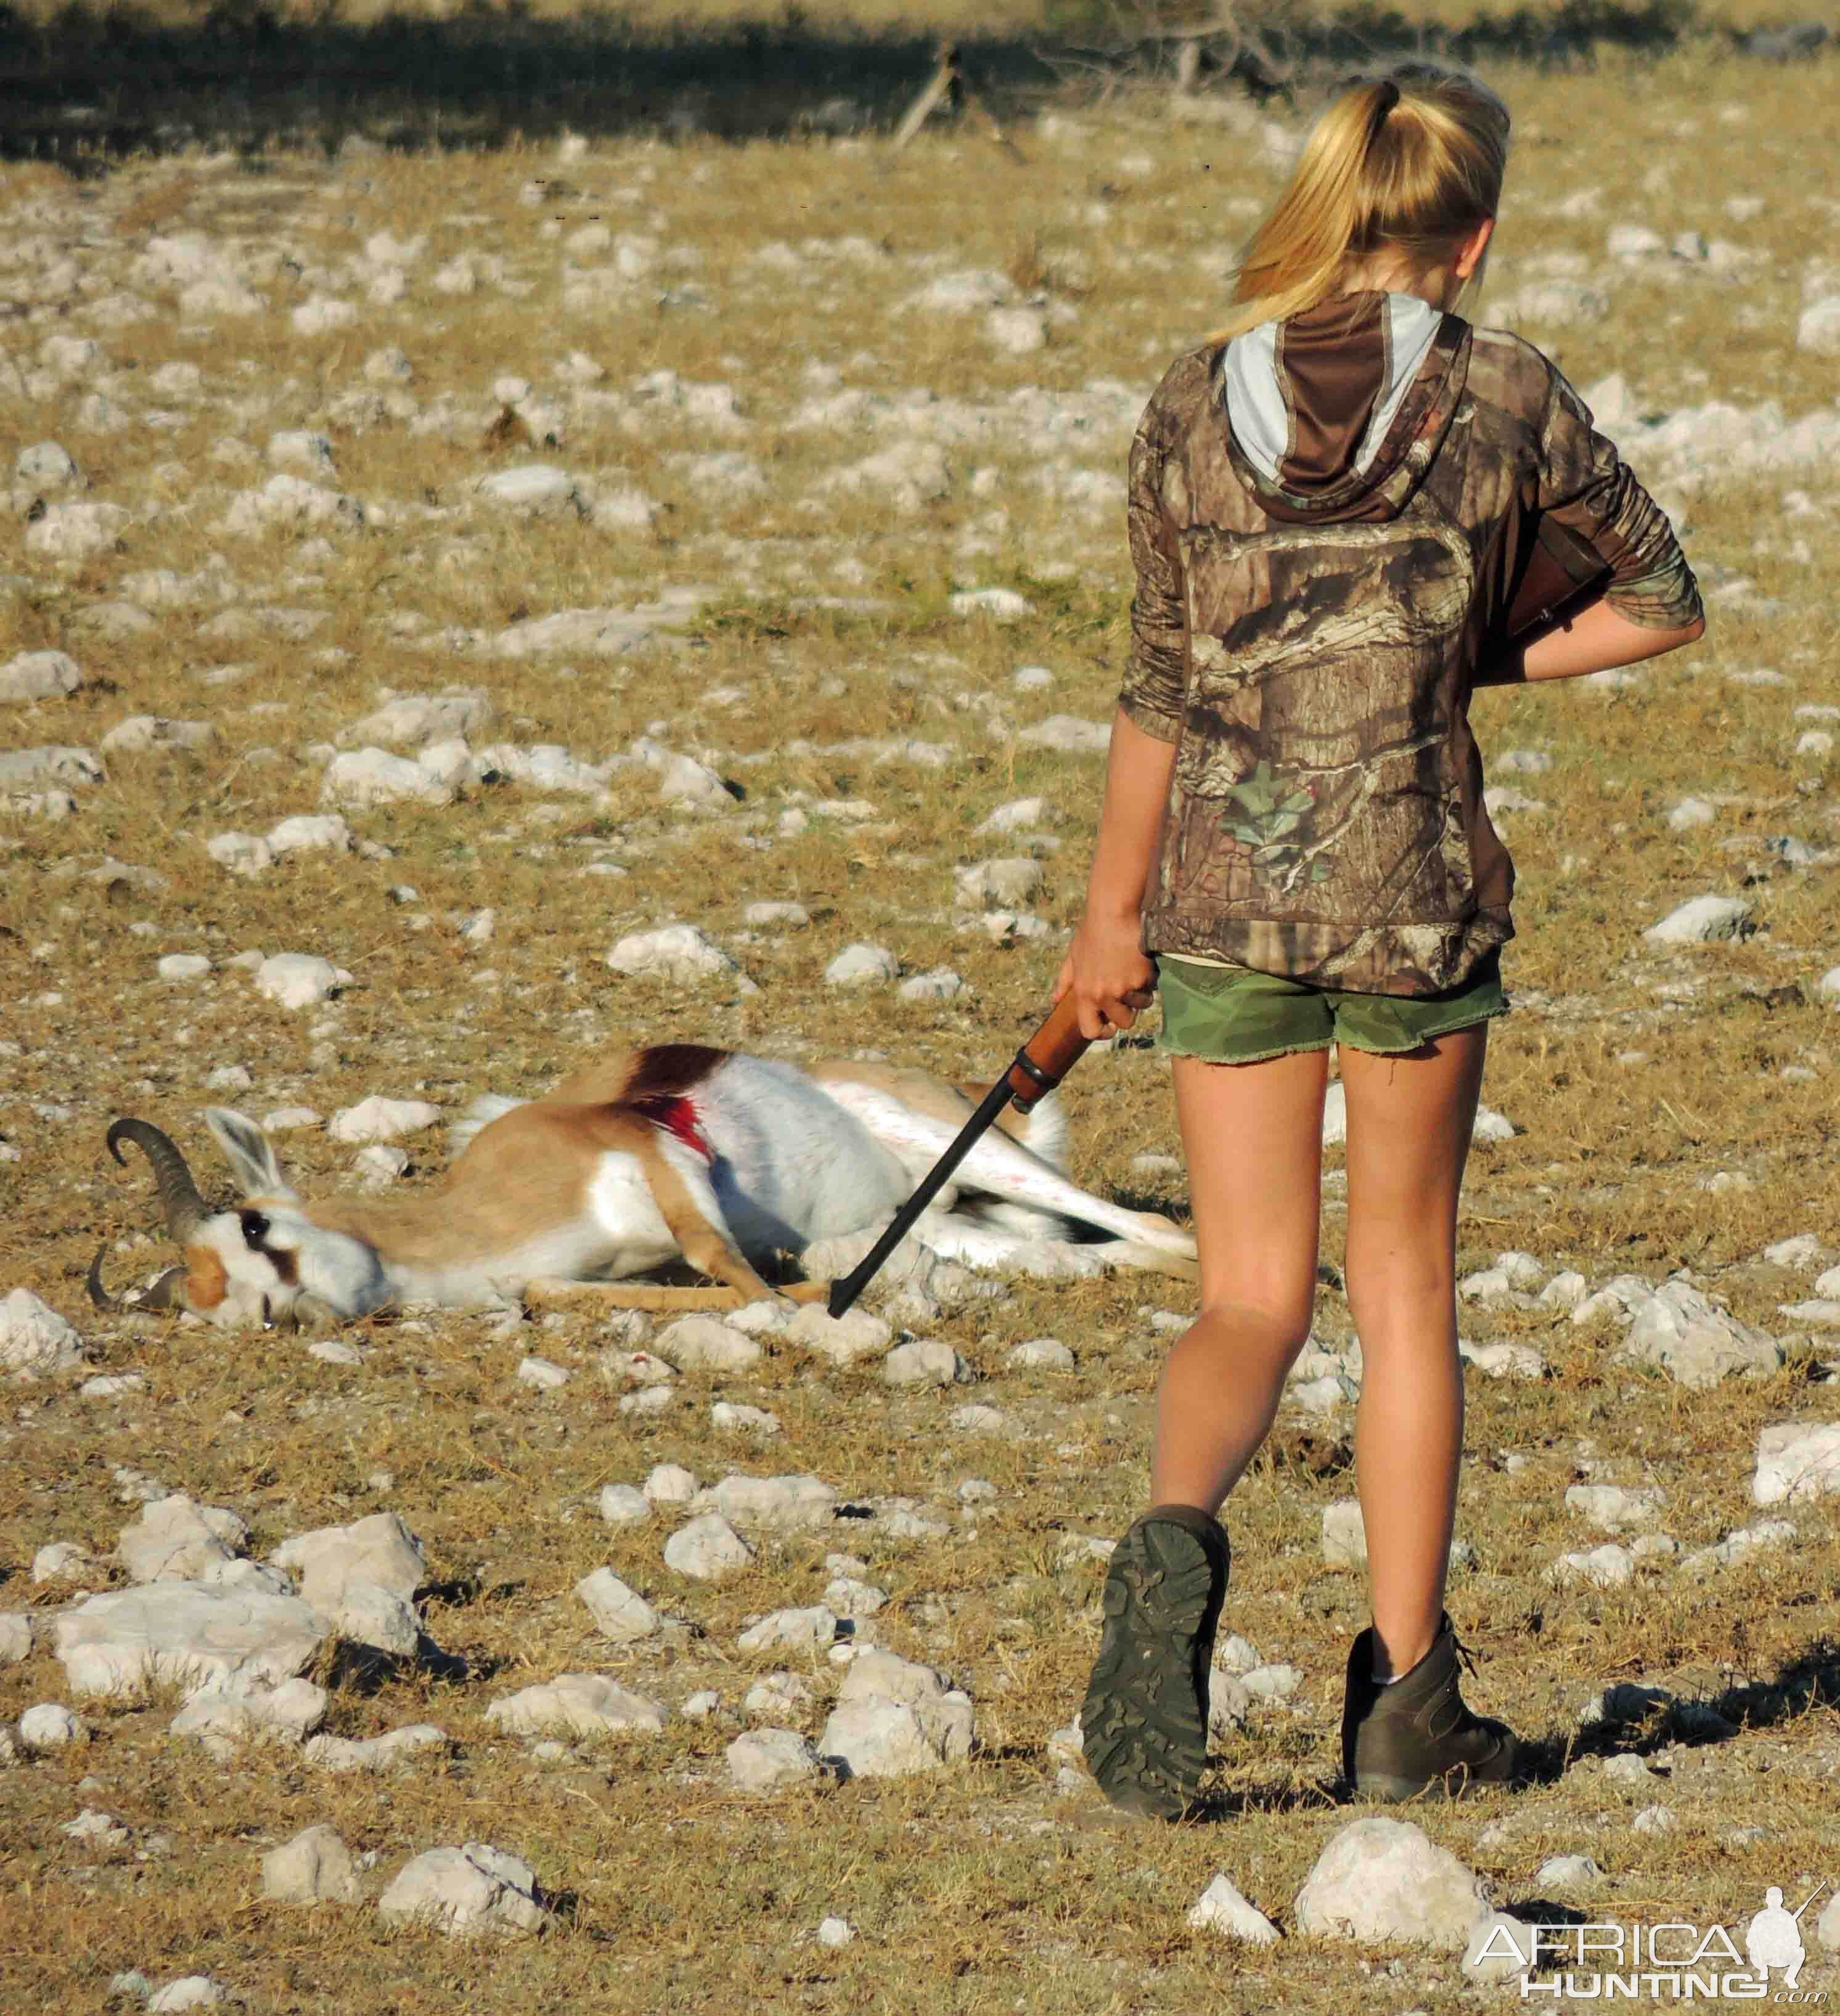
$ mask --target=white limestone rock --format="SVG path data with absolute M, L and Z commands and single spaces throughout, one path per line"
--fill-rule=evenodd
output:
M 272 465 L 315 475 L 332 473 L 335 467 L 331 442 L 326 435 L 310 430 L 293 429 L 279 431 L 271 436 L 266 445 L 266 457 Z
M 71 1542 L 55 1542 L 39 1548 L 34 1555 L 31 1568 L 31 1579 L 34 1586 L 62 1579 L 72 1579 L 84 1575 L 92 1564 L 92 1558 L 81 1544 Z
M 599 1514 L 605 1523 L 617 1528 L 643 1524 L 652 1516 L 653 1505 L 637 1487 L 622 1484 L 610 1484 L 602 1488 L 598 1503 Z
M 714 1512 L 741 1525 L 792 1531 L 830 1524 L 838 1499 L 835 1489 L 813 1475 L 781 1475 L 760 1478 L 733 1473 L 700 1494 L 697 1502 L 699 1510 Z
M 337 736 L 340 743 L 398 747 L 470 736 L 491 721 L 494 712 L 492 699 L 484 687 L 450 686 L 434 694 L 393 694 L 370 714 L 353 723 Z
M 1583 1585 L 1602 1589 L 1625 1586 L 1634 1579 L 1636 1562 L 1630 1550 L 1615 1543 L 1607 1543 L 1593 1550 L 1563 1553 L 1553 1563 L 1551 1579 L 1560 1586 Z
M 434 1724 L 417 1724 L 401 1727 L 373 1738 L 356 1740 L 319 1734 L 309 1738 L 303 1753 L 307 1762 L 336 1774 L 376 1773 L 401 1766 L 422 1751 L 443 1747 L 450 1741 L 445 1730 Z
M 1642 933 L 1645 941 L 1658 945 L 1683 945 L 1743 939 L 1755 930 L 1752 906 L 1744 899 L 1708 895 L 1695 898 L 1680 905 Z
M 270 477 L 260 488 L 238 491 L 232 497 L 221 527 L 229 536 L 259 538 L 276 529 L 324 531 L 362 527 L 367 519 L 365 508 L 357 499 L 329 487 L 283 471 Z
M 59 1375 L 74 1370 L 82 1363 L 82 1339 L 71 1325 L 28 1290 L 16 1287 L 0 1300 L 0 1370 L 16 1379 L 30 1380 Z
M 948 596 L 949 607 L 953 613 L 963 616 L 983 616 L 1002 624 L 1016 621 L 1033 612 L 1033 605 L 1018 592 L 999 586 L 957 592 Z
M 915 1003 L 955 1000 L 965 989 L 965 981 L 953 969 L 941 967 L 914 976 L 899 982 L 896 994 L 901 1000 Z
M 1567 1488 L 1564 1499 L 1568 1509 L 1609 1532 L 1619 1532 L 1628 1527 L 1651 1525 L 1658 1516 L 1665 1502 L 1662 1492 L 1654 1486 L 1631 1490 L 1615 1485 L 1578 1484 Z
M 848 495 L 879 494 L 900 513 L 912 516 L 950 495 L 954 483 L 943 449 L 937 443 L 909 437 L 837 470 L 825 479 L 820 488 Z
M 77 465 L 60 444 L 49 440 L 23 448 L 14 456 L 14 473 L 22 482 L 40 491 L 69 487 L 77 481 L 81 473 Z
M 41 558 L 77 563 L 117 549 L 129 516 L 124 508 L 111 503 L 82 502 L 49 505 L 25 530 L 24 550 Z
M 355 1106 L 337 1111 L 326 1127 L 329 1139 L 351 1144 L 391 1141 L 437 1125 L 442 1118 L 442 1109 L 428 1102 L 414 1100 L 396 1100 L 375 1094 Z
M 205 842 L 207 853 L 214 862 L 230 872 L 252 880 L 258 877 L 272 866 L 275 856 L 267 841 L 258 837 L 232 830 L 212 837 Z
M 1367 1546 L 1362 1510 L 1358 1499 L 1337 1499 L 1325 1507 L 1321 1516 L 1321 1545 L 1324 1562 L 1331 1565 L 1363 1566 L 1367 1561 Z
M 886 1606 L 890 1597 L 886 1589 L 851 1575 L 840 1574 L 834 1576 L 823 1593 L 823 1605 L 839 1619 L 865 1620 L 878 1614 Z
M 1608 292 L 1571 279 L 1554 277 L 1535 280 L 1521 289 L 1511 301 L 1502 304 L 1500 312 L 1511 325 L 1532 329 L 1536 337 L 1544 329 L 1586 326 L 1605 321 L 1611 312 L 1611 300 Z
M 708 1513 L 695 1517 L 672 1535 L 663 1550 L 665 1564 L 676 1572 L 695 1581 L 720 1581 L 740 1572 L 754 1559 L 754 1550 L 719 1513 Z
M 534 1870 L 520 1859 L 482 1842 L 469 1842 L 460 1847 L 437 1848 L 418 1855 L 398 1874 L 379 1899 L 379 1913 L 387 1920 L 427 1924 L 450 1935 L 470 1936 L 488 1933 L 522 1935 L 539 1931 L 552 1914 L 538 1892 Z
M 631 1643 L 656 1634 L 662 1626 L 658 1612 L 609 1567 L 602 1567 L 577 1582 L 574 1591 L 589 1610 L 599 1630 L 614 1643 Z
M 1840 1950 L 1840 1894 L 1830 1899 L 1816 1922 L 1816 1933 L 1822 1947 L 1830 1952 Z M 1837 323 L 1840 323 L 1840 315 L 1836 316 Z
M 1072 754 L 1104 755 L 1109 750 L 1111 730 L 1110 722 L 1095 722 L 1057 712 L 1046 718 L 1042 722 L 1019 731 L 1016 739 L 1028 745 Z
M 769 1728 L 747 1732 L 728 1744 L 726 1755 L 731 1783 L 739 1791 L 753 1793 L 770 1791 L 818 1779 L 823 1769 L 812 1743 L 801 1733 L 788 1729 Z
M 816 1651 L 828 1647 L 836 1639 L 837 1618 L 830 1608 L 822 1604 L 780 1610 L 772 1613 L 743 1632 L 737 1640 L 738 1648 L 745 1653 L 782 1649 Z
M 1450 1951 L 1463 1951 L 1487 1902 L 1475 1876 L 1447 1850 L 1435 1845 L 1421 1827 L 1408 1822 L 1376 1817 L 1358 1820 L 1338 1831 L 1320 1855 L 1294 1902 L 1298 1929 L 1327 1938 L 1428 1946 Z
M 64 652 L 52 649 L 19 653 L 0 665 L 0 704 L 20 704 L 64 697 L 77 692 L 85 682 L 76 661 Z
M 626 934 L 616 941 L 606 961 L 613 970 L 633 976 L 659 980 L 675 985 L 691 985 L 704 980 L 736 977 L 740 971 L 735 960 L 696 925 L 677 924 Z
M 694 1474 L 682 1466 L 670 1463 L 657 1464 L 648 1474 L 643 1488 L 643 1495 L 651 1505 L 689 1505 L 693 1502 L 701 1488 Z
M 219 2007 L 232 2000 L 230 1991 L 213 1978 L 201 1974 L 178 1978 L 149 1996 L 145 2004 L 149 2016 L 176 2016 L 176 2012 Z
M 1762 1506 L 1840 1492 L 1840 1424 L 1787 1422 L 1765 1427 L 1759 1435 L 1755 1468 L 1750 1488 L 1753 1502 Z
M 888 1322 L 859 1307 L 853 1307 L 841 1318 L 833 1318 L 821 1303 L 808 1303 L 800 1307 L 785 1333 L 790 1338 L 841 1368 L 882 1355 L 888 1351 L 893 1334 Z
M 351 981 L 351 974 L 322 958 L 304 953 L 278 953 L 265 958 L 253 975 L 257 992 L 283 1008 L 296 1010 L 319 1004 Z
M 232 1560 L 247 1546 L 248 1529 L 239 1516 L 225 1508 L 200 1506 L 185 1494 L 175 1494 L 146 1504 L 138 1520 L 123 1532 L 117 1542 L 117 1555 L 132 1581 L 142 1585 L 161 1581 L 203 1581 L 214 1566 Z
M 1028 903 L 1039 893 L 1046 881 L 1046 872 L 1041 862 L 1028 856 L 994 859 L 957 869 L 955 872 L 955 889 L 960 902 L 983 909 L 1012 908 Z
M 927 1385 L 942 1388 L 972 1382 L 975 1376 L 973 1369 L 951 1345 L 941 1339 L 915 1339 L 889 1350 L 883 1365 L 882 1376 L 886 1384 L 895 1387 Z
M 205 1690 L 193 1696 L 170 1724 L 170 1734 L 194 1739 L 219 1760 L 229 1760 L 243 1743 L 303 1744 L 323 1722 L 330 1701 L 326 1690 L 301 1676 L 275 1686 L 240 1685 L 232 1692 Z
M 1057 1339 L 1045 1337 L 1030 1340 L 1012 1347 L 1006 1356 L 1006 1363 L 1014 1369 L 1071 1373 L 1076 1368 L 1073 1351 Z
M 824 970 L 825 984 L 835 988 L 857 988 L 891 984 L 898 976 L 899 963 L 893 954 L 883 947 L 860 942 L 850 945 L 836 956 Z
M 1536 1873 L 1535 1883 L 1542 1890 L 1557 1889 L 1575 1892 L 1597 1888 L 1602 1883 L 1604 1870 L 1590 1856 L 1581 1853 L 1548 1857 Z
M 764 1355 L 762 1346 L 756 1338 L 734 1328 L 713 1315 L 695 1313 L 678 1319 L 661 1332 L 655 1341 L 656 1354 L 679 1372 L 732 1373 L 756 1365 Z
M 398 803 L 414 803 L 441 808 L 454 803 L 455 788 L 419 763 L 373 747 L 337 754 L 326 768 L 320 795 L 323 804 L 358 809 Z
M 21 1715 L 17 1726 L 18 1744 L 29 1753 L 42 1754 L 87 1740 L 88 1730 L 81 1719 L 64 1705 L 44 1702 L 27 1708 Z
M 576 479 L 552 465 L 534 463 L 512 467 L 480 479 L 474 488 L 482 499 L 531 519 L 582 516 L 587 507 Z
M 710 1408 L 711 1427 L 720 1431 L 753 1434 L 762 1437 L 776 1436 L 782 1432 L 782 1424 L 777 1416 L 768 1410 L 740 1403 L 717 1401 Z
M 1261 1946 L 1276 1944 L 1280 1936 L 1275 1925 L 1243 1895 L 1223 1870 L 1216 1874 L 1187 1914 L 1186 1922 L 1191 1929 L 1212 1931 L 1229 1938 Z
M 985 332 L 993 348 L 1008 355 L 1023 355 L 1038 351 L 1046 345 L 1048 331 L 1046 319 L 1039 310 L 1029 308 L 1002 308 L 990 309 L 985 319 Z
M 104 767 L 95 752 L 85 747 L 63 745 L 49 745 L 0 752 L 0 790 L 13 790 L 46 783 L 58 783 L 81 787 L 103 782 L 106 776 Z
M 347 1581 L 329 1617 L 340 1636 L 353 1644 L 404 1658 L 413 1658 L 421 1647 L 420 1621 L 411 1603 L 396 1592 L 369 1579 L 357 1579 Z
M 1737 1320 L 1723 1308 L 1686 1280 L 1671 1279 L 1637 1307 L 1620 1350 L 1624 1355 L 1662 1367 L 1678 1384 L 1695 1389 L 1711 1388 L 1727 1376 L 1763 1377 L 1782 1364 L 1783 1350 L 1773 1339 Z
M 487 1711 L 487 1720 L 515 1735 L 542 1735 L 556 1733 L 574 1737 L 633 1731 L 654 1734 L 663 1730 L 668 1712 L 660 1703 L 600 1675 L 565 1674 L 497 1701 Z
M 292 852 L 322 851 L 339 853 L 351 851 L 354 843 L 351 829 L 341 814 L 297 815 L 278 822 L 265 837 L 265 843 L 272 855 L 278 858 Z
M 1460 1359 L 1489 1377 L 1544 1378 L 1549 1369 L 1545 1358 L 1532 1347 L 1510 1341 L 1480 1346 L 1465 1341 L 1460 1343 Z
M 0 1668 L 23 1661 L 31 1656 L 33 1646 L 33 1632 L 30 1617 L 18 1613 L 0 1613 Z
M 322 1823 L 306 1828 L 261 1857 L 261 1895 L 273 1901 L 308 1905 L 353 1901 L 362 1894 L 362 1884 L 349 1848 L 333 1827 Z
M 1830 295 L 1814 302 L 1802 312 L 1796 326 L 1796 347 L 1820 356 L 1840 356 L 1840 295 Z
M 175 1685 L 190 1693 L 279 1686 L 303 1672 L 318 1655 L 330 1633 L 326 1618 L 308 1602 L 256 1586 L 224 1586 L 182 1581 L 95 1595 L 59 1616 L 53 1624 L 53 1646 L 73 1691 L 82 1696 L 131 1696 L 149 1685 Z
M 948 1687 L 934 1669 L 882 1651 L 861 1653 L 848 1666 L 837 1702 L 819 1741 L 819 1754 L 848 1777 L 898 1777 L 935 1771 L 967 1758 L 974 1730 L 974 1711 L 969 1695 Z
M 296 1575 L 304 1600 L 325 1615 L 335 1615 L 346 1602 L 349 1593 L 367 1584 L 380 1589 L 406 1605 L 427 1579 L 427 1563 L 421 1544 L 396 1514 L 381 1511 L 342 1527 L 316 1529 L 284 1541 L 269 1557 L 272 1564 Z

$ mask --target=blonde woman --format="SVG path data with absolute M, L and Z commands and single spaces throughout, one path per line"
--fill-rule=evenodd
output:
M 1086 1759 L 1107 1798 L 1127 1809 L 1175 1818 L 1191 1805 L 1204 1765 L 1208 1665 L 1230 1558 L 1219 1511 L 1267 1433 L 1312 1316 L 1319 1233 L 1321 1123 L 1330 1045 L 1337 1048 L 1347 1105 L 1345 1287 L 1363 1354 L 1355 1446 L 1370 1571 L 1372 1622 L 1350 1651 L 1342 1730 L 1344 1774 L 1357 1792 L 1390 1798 L 1455 1793 L 1512 1777 L 1515 1739 L 1464 1705 L 1444 1595 L 1464 1424 L 1453 1291 L 1457 1207 L 1511 921 L 1511 863 L 1489 821 L 1467 706 L 1476 684 L 1561 679 L 1658 656 L 1702 634 L 1697 586 L 1669 525 L 1551 362 L 1516 337 L 1475 327 L 1454 311 L 1487 253 L 1504 171 L 1510 120 L 1498 97 L 1471 78 L 1414 68 L 1346 89 L 1313 131 L 1290 186 L 1248 247 L 1226 328 L 1171 367 L 1147 409 L 1129 460 L 1133 650 L 1117 715 L 1085 914 L 1060 975 L 1089 1035 L 1129 1024 L 1159 985 L 1201 1258 L 1200 1314 L 1171 1351 L 1158 1389 L 1148 1511 L 1118 1545 L 1105 1586 L 1104 1636 L 1082 1712 Z M 1511 644 L 1500 641 L 1532 556 L 1602 591 Z

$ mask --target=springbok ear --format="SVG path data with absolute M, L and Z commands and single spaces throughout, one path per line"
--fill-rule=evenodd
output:
M 244 1195 L 292 1199 L 295 1194 L 282 1175 L 272 1148 L 260 1127 L 234 1110 L 212 1107 L 204 1111 L 205 1123 L 225 1153 Z

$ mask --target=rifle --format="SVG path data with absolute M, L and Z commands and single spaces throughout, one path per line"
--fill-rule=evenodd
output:
M 865 1258 L 849 1275 L 833 1283 L 826 1305 L 831 1317 L 841 1317 L 849 1309 L 976 1143 L 1012 1103 L 1024 1114 L 1057 1086 L 1089 1046 L 1090 1039 L 1081 1034 L 1073 993 L 1070 989 L 1017 1053 L 1007 1072 L 998 1080 L 956 1137 L 924 1177 Z

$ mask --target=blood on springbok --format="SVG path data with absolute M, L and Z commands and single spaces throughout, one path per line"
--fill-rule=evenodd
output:
M 210 1107 L 203 1116 L 244 1193 L 236 1208 L 209 1212 L 179 1147 L 148 1121 L 116 1120 L 106 1142 L 118 1163 L 124 1141 L 140 1147 L 151 1162 L 168 1229 L 184 1259 L 143 1293 L 112 1298 L 92 1262 L 89 1291 L 100 1308 L 182 1308 L 218 1324 L 343 1322 L 411 1302 L 483 1308 L 590 1283 L 610 1305 L 669 1306 L 674 1299 L 736 1306 L 776 1294 L 816 1300 L 825 1283 L 774 1287 L 757 1270 L 827 1240 L 880 1229 L 956 1136 L 972 1109 L 964 1093 L 921 1071 L 843 1061 L 808 1067 L 682 1043 L 625 1052 L 582 1071 L 534 1102 L 481 1097 L 453 1132 L 459 1157 L 439 1186 L 396 1197 L 338 1196 L 309 1202 L 291 1188 L 262 1129 L 236 1111 Z M 1065 1121 L 1051 1098 L 1026 1117 L 1012 1113 L 979 1141 L 918 1229 L 925 1245 L 976 1267 L 1014 1265 L 1041 1240 L 1098 1240 L 1108 1261 L 1194 1278 L 1194 1238 L 1165 1217 L 1125 1208 L 1078 1187 L 1064 1174 Z M 633 1278 L 684 1262 L 716 1283 L 716 1292 L 632 1287 Z

